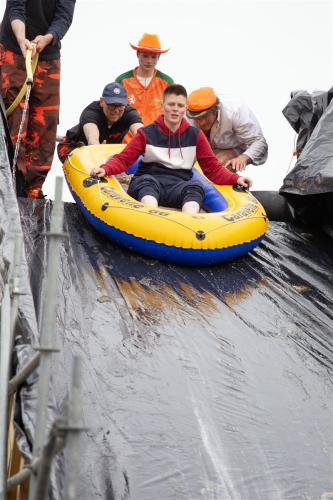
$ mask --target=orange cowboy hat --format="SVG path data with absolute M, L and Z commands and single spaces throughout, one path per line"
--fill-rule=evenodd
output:
M 154 34 L 152 34 L 144 33 L 143 35 L 136 45 L 130 43 L 130 45 L 134 50 L 147 53 L 161 54 L 167 52 L 169 49 L 162 50 L 160 41 L 158 35 Z

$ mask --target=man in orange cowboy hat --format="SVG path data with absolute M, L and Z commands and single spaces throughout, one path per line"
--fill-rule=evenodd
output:
M 134 69 L 124 73 L 116 78 L 116 82 L 121 83 L 125 88 L 127 92 L 129 105 L 137 109 L 143 121 L 144 125 L 147 125 L 154 121 L 161 112 L 163 99 L 163 93 L 166 87 L 174 81 L 167 75 L 156 69 L 159 58 L 161 54 L 166 52 L 170 49 L 162 49 L 159 37 L 155 34 L 150 34 L 144 33 L 142 37 L 137 44 L 130 44 L 133 49 L 137 51 L 139 66 Z

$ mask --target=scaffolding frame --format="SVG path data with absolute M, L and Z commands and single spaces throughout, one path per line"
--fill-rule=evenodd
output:
M 79 434 L 83 429 L 80 424 L 81 414 L 81 398 L 82 392 L 81 381 L 82 363 L 80 357 L 74 356 L 71 383 L 71 396 L 63 415 L 55 418 L 51 425 L 51 431 L 47 432 L 47 414 L 51 366 L 51 356 L 59 349 L 54 345 L 53 334 L 55 330 L 56 310 L 56 298 L 61 242 L 65 235 L 63 228 L 62 180 L 59 176 L 56 180 L 55 197 L 51 219 L 50 230 L 46 235 L 48 243 L 47 288 L 44 296 L 40 338 L 40 345 L 35 348 L 36 352 L 12 378 L 12 357 L 18 316 L 20 289 L 20 276 L 22 257 L 23 239 L 21 234 L 16 237 L 14 258 L 10 280 L 4 286 L 1 308 L 0 336 L 0 500 L 6 500 L 7 492 L 29 480 L 29 500 L 44 500 L 48 495 L 49 480 L 53 458 L 66 446 L 67 452 L 67 460 L 65 484 L 65 499 L 72 500 L 76 499 L 76 482 L 78 473 L 79 447 Z M 38 369 L 38 396 L 32 459 L 15 475 L 8 477 L 8 457 L 10 399 L 30 375 Z

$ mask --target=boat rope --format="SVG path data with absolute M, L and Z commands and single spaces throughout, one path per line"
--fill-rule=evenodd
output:
M 187 229 L 195 234 L 197 233 L 197 230 L 195 230 L 185 224 L 173 219 L 168 217 L 168 221 L 172 222 L 186 229 Z M 107 205 L 105 208 L 119 209 L 122 210 L 131 210 L 137 213 L 137 209 L 131 207 L 127 207 L 116 205 L 110 205 L 107 201 Z M 161 218 L 161 217 L 162 216 L 157 213 L 149 213 L 149 215 L 155 216 Z M 159 211 L 163 211 L 163 209 L 159 209 L 157 206 L 156 211 L 161 210 Z M 148 208 L 147 204 L 144 208 Z M 142 202 L 137 202 L 140 203 Z
M 71 167 L 78 172 L 85 175 L 90 175 L 85 171 L 83 171 L 78 168 L 74 165 L 73 164 L 69 155 L 67 158 L 68 161 Z M 102 197 L 101 189 L 100 185 L 102 184 L 101 180 L 97 177 L 96 179 L 97 181 L 99 197 L 101 201 L 102 206 L 104 205 L 104 201 Z
M 230 221 L 220 224 L 214 228 L 204 231 L 193 229 L 187 225 L 178 221 L 168 217 L 168 220 L 196 234 L 199 232 L 205 235 L 235 223 L 244 221 L 245 220 L 264 219 L 268 218 L 264 215 L 260 216 L 248 217 L 241 219 Z M 108 201 L 102 210 L 104 210 L 108 208 L 126 210 L 130 210 L 135 211 L 138 210 L 132 207 L 127 207 L 116 205 L 110 205 Z M 154 216 L 161 217 L 159 214 L 150 213 L 148 214 Z M 159 209 L 162 210 L 164 209 Z
M 242 222 L 245 220 L 263 219 L 267 219 L 267 216 L 263 215 L 261 216 L 259 216 L 245 217 L 241 219 L 230 221 L 227 222 L 219 225 L 214 228 L 208 230 L 204 233 L 207 234 L 213 232 L 217 230 L 238 222 Z
M 100 199 L 102 206 L 102 210 L 104 205 L 103 196 L 102 198 L 103 193 L 101 191 L 101 181 L 98 177 L 97 181 L 98 191 Z
M 110 205 L 107 201 L 107 206 L 103 209 L 110 208 L 136 211 L 136 209 L 131 207 L 124 207 L 116 205 Z M 198 232 L 197 231 L 186 225 L 180 222 L 170 218 L 167 220 L 169 220 L 193 232 L 194 233 Z M 73 164 L 70 158 L 68 155 L 67 159 L 71 167 L 75 170 L 85 175 L 90 175 L 85 171 L 83 171 L 78 168 L 74 165 Z M 98 186 L 99 196 L 103 207 L 105 205 L 102 197 L 104 193 L 101 192 L 101 187 L 102 182 L 97 178 L 98 182 Z M 160 215 L 152 213 L 149 214 L 151 215 L 159 217 L 160 217 Z
M 196 230 L 183 223 L 168 217 L 168 220 L 192 232 L 197 235 L 202 232 L 205 235 L 232 224 L 243 221 L 245 219 L 240 219 L 220 224 L 214 228 L 204 231 Z M 104 202 L 103 198 L 103 194 L 105 194 L 101 192 L 102 184 L 101 179 L 97 178 L 99 196 L 102 204 L 102 209 L 103 211 L 108 208 L 124 210 L 128 210 L 136 212 L 137 209 L 132 207 L 127 207 L 116 205 L 110 205 L 109 202 Z M 71 161 L 70 156 L 68 156 L 67 159 L 71 167 L 75 170 L 85 175 L 88 175 L 88 173 L 77 168 Z M 255 219 L 264 219 L 267 217 L 264 215 L 261 216 L 247 217 L 246 220 Z M 149 215 L 155 216 L 160 218 L 161 216 L 159 214 L 149 213 Z M 156 210 L 164 210 L 157 207 Z M 253 197 L 253 196 L 249 191 L 248 193 Z
M 217 226 L 216 227 L 206 231 L 197 230 L 193 229 L 185 224 L 171 218 L 166 219 L 192 232 L 196 235 L 201 234 L 204 236 L 197 239 L 204 239 L 207 234 L 223 228 L 236 223 L 244 221 L 245 219 L 240 219 L 224 223 Z M 128 210 L 136 212 L 138 210 L 131 207 L 127 207 L 116 205 L 112 205 L 108 203 L 104 204 L 102 210 L 106 210 L 108 208 L 124 210 Z M 266 219 L 266 216 L 254 216 L 252 217 L 246 217 L 246 221 L 247 220 L 262 219 Z M 160 218 L 161 216 L 159 214 L 149 213 L 149 215 L 155 216 Z
M 90 175 L 86 172 L 88 171 L 83 171 L 78 168 L 74 165 L 73 164 L 70 157 L 71 156 L 71 152 L 70 155 L 67 156 L 67 160 L 72 168 L 78 172 L 83 174 L 86 175 Z

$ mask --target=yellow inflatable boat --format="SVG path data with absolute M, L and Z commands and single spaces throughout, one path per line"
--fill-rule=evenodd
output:
M 74 198 L 88 221 L 100 232 L 120 245 L 154 258 L 184 265 L 209 265 L 234 259 L 250 251 L 260 243 L 268 227 L 268 219 L 262 206 L 250 193 L 234 186 L 222 186 L 214 185 L 204 177 L 199 167 L 195 167 L 194 176 L 202 181 L 205 186 L 204 212 L 197 214 L 188 214 L 168 208 L 154 208 L 143 204 L 127 195 L 115 176 L 99 179 L 90 177 L 89 173 L 92 168 L 104 163 L 109 157 L 123 149 L 125 145 L 97 145 L 78 148 L 71 153 L 64 164 L 64 171 L 67 182 Z M 130 174 L 135 166 L 129 169 Z

